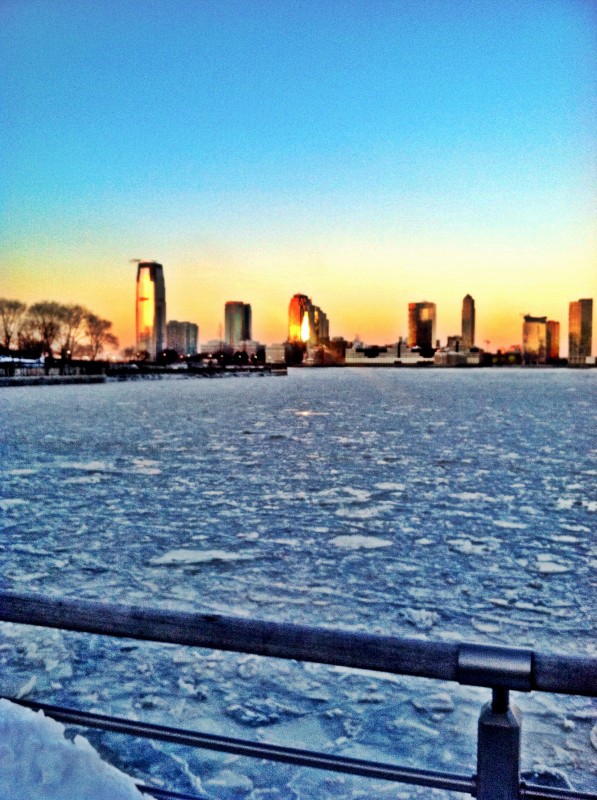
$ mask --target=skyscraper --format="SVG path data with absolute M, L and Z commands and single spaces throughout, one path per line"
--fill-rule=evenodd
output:
M 225 335 L 226 343 L 233 347 L 241 342 L 252 339 L 252 314 L 250 305 L 239 301 L 228 301 L 225 305 Z
M 559 359 L 560 333 L 560 323 L 549 319 L 546 324 L 546 342 L 547 360 L 551 361 Z
M 329 322 L 326 314 L 317 306 L 313 306 L 313 318 L 314 328 L 318 341 L 324 341 L 329 340 Z
M 474 300 L 471 295 L 467 294 L 463 299 L 462 308 L 462 325 L 461 330 L 463 349 L 469 349 L 474 346 L 475 332 L 475 305 Z
M 584 359 L 592 354 L 592 328 L 593 302 L 592 298 L 570 302 L 569 307 L 569 357 L 571 360 L 578 359 Z
M 166 345 L 166 304 L 164 274 L 162 265 L 154 261 L 138 261 L 136 289 L 136 346 L 138 352 L 147 351 L 151 360 L 155 360 L 158 354 L 164 350 Z
M 310 298 L 301 294 L 296 294 L 290 299 L 289 310 L 288 342 L 305 342 L 309 341 L 311 335 L 309 318 L 312 314 L 312 304 Z
M 243 336 L 243 341 L 247 341 L 252 340 L 252 310 L 250 304 L 244 304 Z
M 181 322 L 173 320 L 167 323 L 167 341 L 169 350 L 175 350 L 178 354 L 183 356 L 196 354 L 198 350 L 198 338 L 199 330 L 196 324 L 189 322 Z
M 523 325 L 523 343 L 522 354 L 523 362 L 529 364 L 533 363 L 542 364 L 546 363 L 547 349 L 547 316 L 535 317 L 531 315 L 525 315 Z
M 427 350 L 434 347 L 436 339 L 436 304 L 425 301 L 416 303 L 409 303 L 408 310 L 408 347 L 419 347 Z
M 313 304 L 310 298 L 301 294 L 296 294 L 290 299 L 289 310 L 288 342 L 319 345 L 329 340 L 329 321 L 324 311 L 319 307 Z

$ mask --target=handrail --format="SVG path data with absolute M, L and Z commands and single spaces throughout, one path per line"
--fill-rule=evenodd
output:
M 527 649 L 465 643 L 438 642 L 224 616 L 124 605 L 119 607 L 90 600 L 60 599 L 0 592 L 0 621 L 119 637 L 192 646 L 446 680 L 493 688 L 493 700 L 483 707 L 478 723 L 477 776 L 469 777 L 403 767 L 177 729 L 41 704 L 34 701 L 18 701 L 64 722 L 277 761 L 424 786 L 469 793 L 479 800 L 524 800 L 597 799 L 597 795 L 531 785 L 520 782 L 520 751 L 521 717 L 517 707 L 509 705 L 509 690 L 527 691 L 536 690 L 597 697 L 597 658 L 546 654 Z M 189 797 L 165 790 L 160 796 L 176 798 Z
M 507 648 L 463 642 L 445 642 L 256 620 L 246 618 L 126 605 L 116 606 L 95 601 L 0 593 L 0 619 L 11 622 L 128 638 L 238 652 L 459 682 L 463 684 L 528 691 L 532 690 L 597 697 L 597 658 L 562 654 L 549 654 L 518 648 Z

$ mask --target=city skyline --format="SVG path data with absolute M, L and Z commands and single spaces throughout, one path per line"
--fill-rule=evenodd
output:
M 198 322 L 205 340 L 216 337 L 224 303 L 240 291 L 252 302 L 255 340 L 275 342 L 285 338 L 287 301 L 298 290 L 316 298 L 332 322 L 332 333 L 374 342 L 394 341 L 408 330 L 407 303 L 430 296 L 438 306 L 437 337 L 444 341 L 461 330 L 460 301 L 467 291 L 476 299 L 476 345 L 503 349 L 520 342 L 521 317 L 529 312 L 567 323 L 569 298 L 596 297 L 595 194 L 594 74 L 597 67 L 594 15 L 589 2 L 505 2 L 494 8 L 474 0 L 452 3 L 331 2 L 314 7 L 249 0 L 242 4 L 205 2 L 147 3 L 148 14 L 127 5 L 106 16 L 100 4 L 6 1 L 0 13 L 0 99 L 9 122 L 0 130 L 0 203 L 2 294 L 30 303 L 47 299 L 84 303 L 112 322 L 123 347 L 136 343 L 129 259 L 139 256 L 166 264 L 171 317 Z M 139 58 L 140 41 L 153 58 Z M 562 356 L 569 340 L 562 329 Z

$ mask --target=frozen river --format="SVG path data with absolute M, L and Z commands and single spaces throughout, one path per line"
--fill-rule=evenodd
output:
M 2 589 L 147 604 L 438 639 L 453 638 L 595 655 L 597 464 L 596 436 L 597 371 L 541 370 L 305 370 L 292 370 L 287 378 L 172 379 L 100 385 L 4 389 L 0 394 L 2 474 L 0 489 Z M 1 625 L 0 652 L 4 692 L 48 702 L 236 736 L 467 774 L 474 773 L 476 717 L 487 690 L 229 654 L 133 643 Z M 114 763 L 141 778 L 218 799 L 432 797 L 435 792 L 141 742 L 90 732 L 87 737 Z M 597 791 L 597 706 L 588 699 L 537 694 L 516 696 L 524 713 L 523 770 L 558 770 L 578 789 Z

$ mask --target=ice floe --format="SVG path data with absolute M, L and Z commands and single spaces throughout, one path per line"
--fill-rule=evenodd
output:
M 483 543 L 474 543 L 468 539 L 451 539 L 447 541 L 450 548 L 465 555 L 481 555 L 487 552 L 488 548 L 487 544 Z
M 536 554 L 537 568 L 540 573 L 553 574 L 568 572 L 571 568 L 569 564 L 560 562 L 555 556 L 549 554 Z
M 498 527 L 510 529 L 523 529 L 528 528 L 526 524 L 509 520 L 493 520 L 493 524 Z
M 353 535 L 343 535 L 332 538 L 329 542 L 338 547 L 351 550 L 383 548 L 393 545 L 391 541 L 372 536 L 355 534 Z
M 27 504 L 27 500 L 20 498 L 6 498 L 0 500 L 0 510 L 5 511 Z
M 215 550 L 200 550 L 181 549 L 170 551 L 161 556 L 150 559 L 148 563 L 156 565 L 184 565 L 214 562 L 219 562 L 242 561 L 251 560 L 252 556 L 231 551 Z

